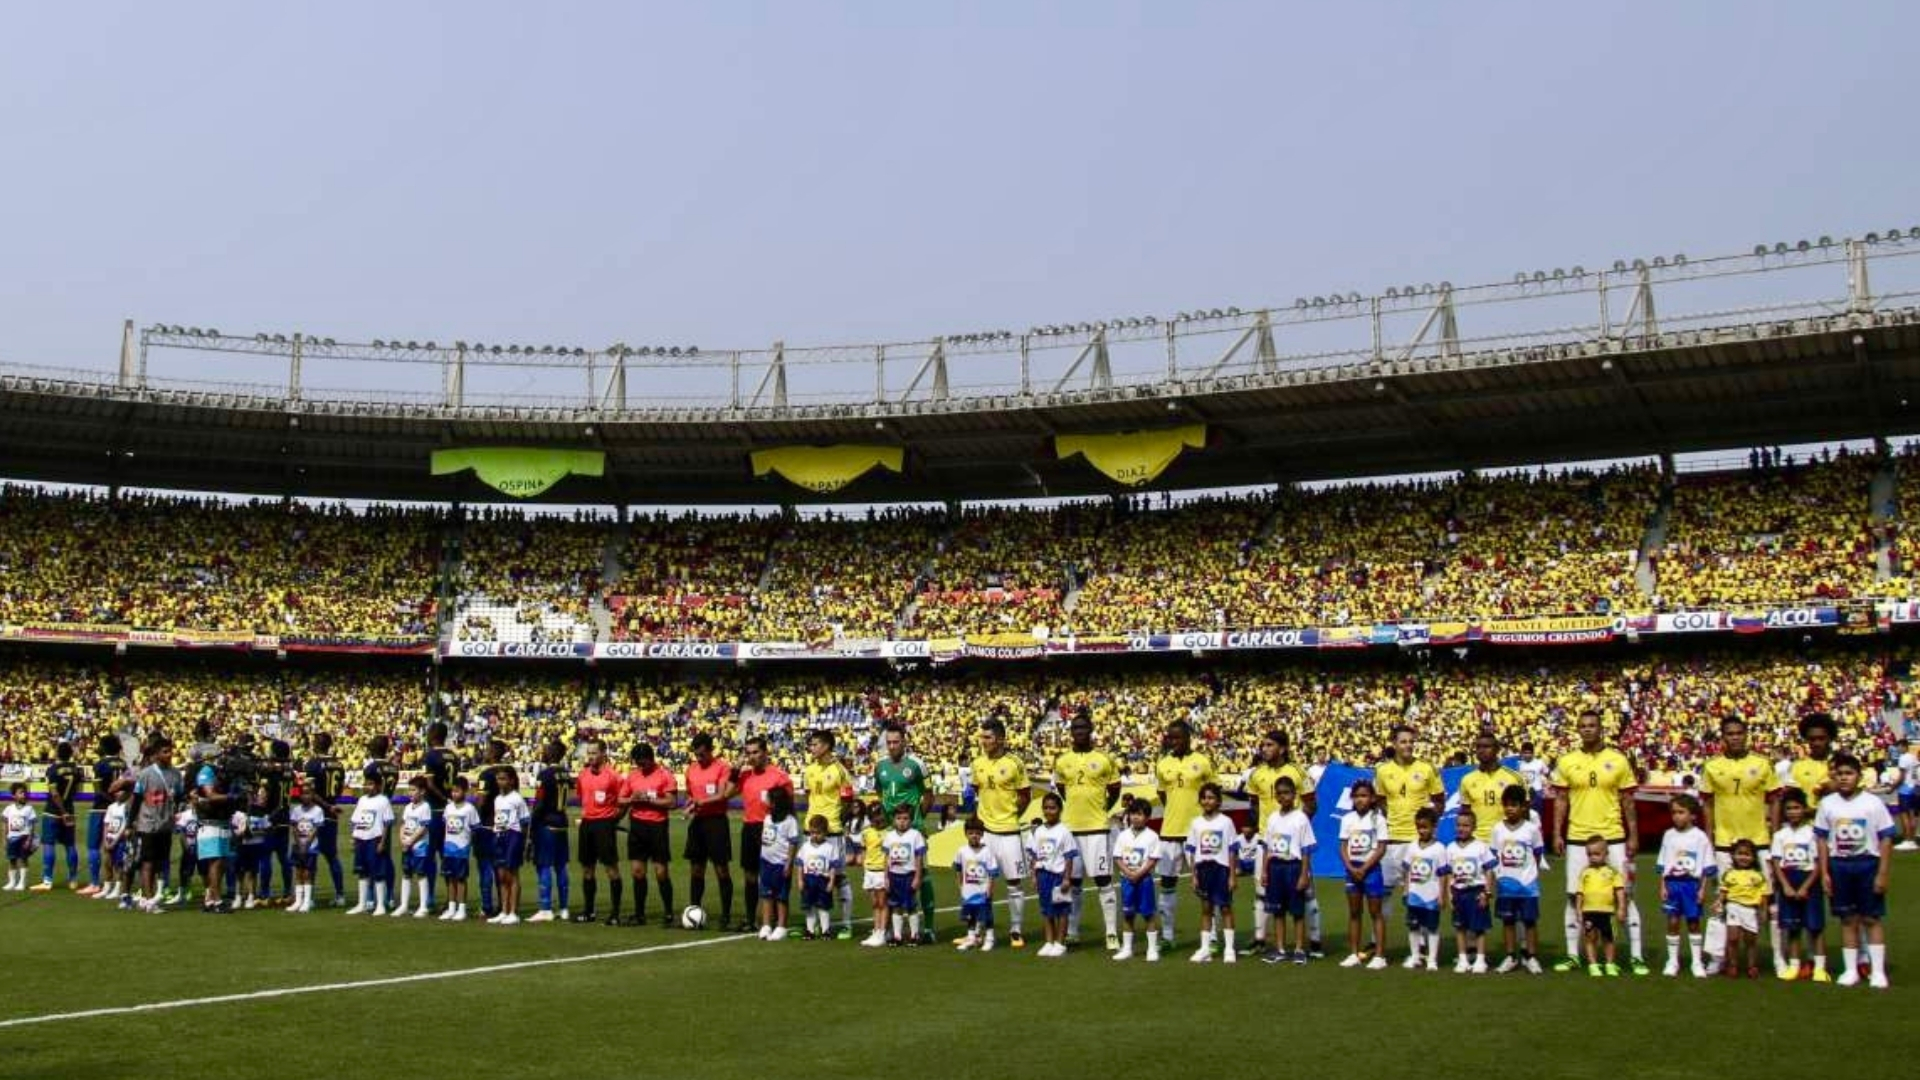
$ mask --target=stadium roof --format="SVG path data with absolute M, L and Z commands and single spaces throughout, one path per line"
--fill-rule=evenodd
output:
M 742 399 L 740 354 L 731 354 L 732 397 L 662 408 L 628 403 L 624 345 L 589 355 L 582 401 L 461 398 L 457 391 L 469 349 L 374 343 L 437 363 L 454 390 L 436 400 L 368 392 L 353 399 L 294 388 L 224 387 L 146 379 L 144 349 L 216 335 L 158 326 L 143 336 L 138 361 L 130 335 L 119 375 L 0 365 L 0 476 L 51 482 L 365 499 L 499 501 L 474 478 L 429 476 L 431 450 L 472 444 L 603 448 L 606 476 L 566 478 L 541 498 L 567 504 L 706 504 L 822 501 L 774 477 L 753 477 L 749 451 L 790 444 L 885 443 L 908 450 L 901 475 L 875 471 L 829 498 L 859 502 L 1078 496 L 1123 490 L 1081 460 L 1056 458 L 1051 436 L 1206 423 L 1208 444 L 1179 458 L 1151 487 L 1202 488 L 1598 459 L 1890 435 L 1920 429 L 1920 310 L 1913 292 L 1866 293 L 1864 244 L 1823 259 L 1817 249 L 1801 266 L 1849 268 L 1849 295 L 1654 319 L 1654 286 L 1663 279 L 1647 266 L 1483 289 L 1424 288 L 1377 298 L 1316 298 L 1284 311 L 1199 313 L 1181 321 L 1133 320 L 934 342 L 907 392 L 797 405 L 784 393 L 791 354 L 757 353 L 750 371 L 763 393 Z M 1590 325 L 1462 337 L 1457 327 L 1474 305 L 1527 301 L 1528 289 L 1540 301 L 1599 296 L 1601 318 Z M 947 363 L 1018 340 L 1020 384 L 948 389 Z M 1283 356 L 1273 339 L 1350 317 L 1372 340 L 1354 348 Z M 1168 370 L 1137 377 L 1110 368 L 1109 349 L 1165 342 Z M 1074 359 L 1060 381 L 1030 379 L 1027 348 L 1041 340 Z M 1383 310 L 1418 317 L 1421 329 L 1405 346 L 1382 343 Z M 1727 266 L 1677 262 L 1662 286 L 1734 276 Z M 1173 348 L 1207 335 L 1225 349 L 1203 363 L 1175 364 Z M 217 338 L 208 348 L 272 354 L 286 347 L 264 335 L 252 340 Z M 367 348 L 309 339 L 315 357 Z M 526 364 L 553 363 L 527 348 Z

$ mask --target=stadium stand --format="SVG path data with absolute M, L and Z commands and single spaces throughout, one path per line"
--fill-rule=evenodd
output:
M 600 598 L 604 558 L 611 522 L 578 515 L 573 518 L 541 517 L 491 509 L 464 523 L 461 532 L 460 602 L 455 615 L 455 637 L 460 640 L 516 642 L 591 641 L 596 636 L 592 607 Z
M 1844 599 L 1869 595 L 1874 590 L 1876 538 L 1869 501 L 1869 484 L 1876 462 L 1868 456 L 1844 452 L 1823 460 L 1757 465 L 1744 472 L 1683 476 L 1675 487 L 1670 535 L 1658 558 L 1659 598 L 1663 607 L 1679 608 L 1798 599 Z
M 1372 761 L 1381 754 L 1393 724 L 1414 723 L 1422 752 L 1440 761 L 1465 750 L 1479 729 L 1490 726 L 1513 748 L 1532 741 L 1543 755 L 1570 748 L 1578 710 L 1601 708 L 1620 744 L 1650 768 L 1672 757 L 1691 767 L 1715 751 L 1718 718 L 1732 712 L 1748 717 L 1760 750 L 1792 747 L 1797 717 L 1816 708 L 1835 714 L 1847 745 L 1875 752 L 1898 743 L 1910 653 L 1841 644 L 1820 649 L 1758 643 L 1746 650 L 1665 648 L 1603 656 L 1477 656 L 1462 662 L 1446 653 L 1322 663 L 996 665 L 896 672 L 878 665 L 795 672 L 781 669 L 613 669 L 452 665 L 433 690 L 417 662 L 391 661 L 372 667 L 181 663 L 164 654 L 107 663 L 18 653 L 0 655 L 0 708 L 8 718 L 1 748 L 9 761 L 45 761 L 58 740 L 86 742 L 107 731 L 160 729 L 183 739 L 197 720 L 209 720 L 224 737 L 285 738 L 299 745 L 322 729 L 358 745 L 376 733 L 415 745 L 430 714 L 448 719 L 457 745 L 471 751 L 489 737 L 503 739 L 518 760 L 529 760 L 545 740 L 601 736 L 621 758 L 638 739 L 652 743 L 668 761 L 684 761 L 692 733 L 712 732 L 724 753 L 736 748 L 743 732 L 767 735 L 777 759 L 797 765 L 806 730 L 835 729 L 855 762 L 871 762 L 879 725 L 894 719 L 909 724 L 917 751 L 942 773 L 955 776 L 971 755 L 976 722 L 992 714 L 1007 716 L 1011 747 L 1039 769 L 1066 745 L 1065 716 L 1088 709 L 1101 744 L 1138 770 L 1152 759 L 1167 722 L 1185 718 L 1196 724 L 1199 745 L 1232 769 L 1243 768 L 1261 732 L 1289 731 L 1303 760 Z
M 152 630 L 243 631 L 309 639 L 423 637 L 432 633 L 439 516 L 436 511 L 375 506 L 360 512 L 333 505 L 221 501 L 126 493 L 111 501 L 94 492 L 50 492 L 9 484 L 0 490 L 0 618 L 6 621 L 117 624 Z
M 639 518 L 630 523 L 621 576 L 610 603 L 615 639 L 736 640 L 745 632 L 749 605 L 775 543 L 788 524 L 780 517 L 726 514 L 704 515 L 691 512 L 672 516 L 664 514 Z

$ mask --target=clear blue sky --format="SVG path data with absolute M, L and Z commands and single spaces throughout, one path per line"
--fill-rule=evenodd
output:
M 1262 306 L 1333 288 L 1371 291 L 1406 280 L 1503 280 L 1515 270 L 1661 252 L 1726 253 L 1766 241 L 1920 224 L 1913 105 L 1920 97 L 1920 3 L 872 3 L 538 4 L 533 3 L 11 4 L 0 51 L 0 360 L 110 366 L 121 319 L 336 335 L 568 343 L 698 343 L 705 348 L 885 339 L 1210 306 Z

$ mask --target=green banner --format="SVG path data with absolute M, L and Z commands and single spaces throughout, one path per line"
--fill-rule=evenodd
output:
M 431 471 L 433 475 L 446 475 L 472 469 L 484 483 L 514 498 L 529 498 L 545 492 L 569 473 L 597 477 L 604 474 L 605 453 L 597 450 L 568 450 L 516 447 L 484 447 L 438 450 L 432 452 Z

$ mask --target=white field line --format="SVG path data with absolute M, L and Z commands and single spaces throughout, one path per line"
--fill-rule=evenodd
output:
M 118 1006 L 0 1020 L 0 1030 L 64 1021 L 100 1018 L 316 994 L 445 980 L 553 966 L 617 959 L 716 945 L 729 942 L 760 940 L 750 935 L 727 932 L 722 936 L 597 953 L 539 959 L 372 979 L 278 988 L 250 992 Z M 937 909 L 940 914 L 958 911 L 957 906 Z M 870 918 L 856 921 L 870 924 Z

